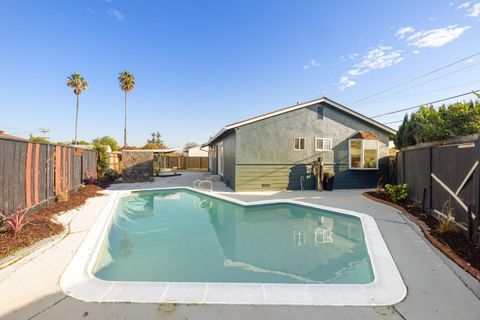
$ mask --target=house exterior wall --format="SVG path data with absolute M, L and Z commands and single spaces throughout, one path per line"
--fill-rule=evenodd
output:
M 387 133 L 370 124 L 326 104 L 322 104 L 323 108 L 323 119 L 319 119 L 316 105 L 296 110 L 242 126 L 236 129 L 236 168 L 235 191 L 300 189 L 300 182 L 303 175 L 303 184 L 305 189 L 313 188 L 313 163 L 318 157 L 322 157 L 325 164 L 325 170 L 335 171 L 335 188 L 351 188 L 374 187 L 379 177 L 386 173 L 389 137 Z M 370 131 L 379 138 L 379 170 L 348 170 L 348 137 L 359 131 Z M 332 138 L 332 151 L 315 151 L 315 138 Z M 294 141 L 295 137 L 305 137 L 305 150 L 294 150 Z
M 217 160 L 216 155 L 215 146 L 209 146 L 208 157 L 208 167 L 209 171 L 213 174 L 217 174 L 217 166 L 216 162 Z
M 224 167 L 224 173 L 220 180 L 226 183 L 229 188 L 235 189 L 235 173 L 236 167 L 235 169 L 236 159 L 236 133 L 234 132 L 223 138 L 223 145 L 224 163 L 223 161 Z M 217 143 L 217 160 L 219 156 L 219 148 Z
M 208 154 L 209 164 L 209 168 L 210 172 L 214 175 L 220 175 L 222 181 L 226 183 L 227 186 L 235 190 L 236 166 L 236 135 L 234 131 L 228 135 L 217 141 L 214 145 L 210 146 Z M 223 142 L 223 149 L 224 159 L 223 163 L 224 169 L 223 175 L 220 174 L 218 166 L 218 160 L 220 156 L 220 146 Z

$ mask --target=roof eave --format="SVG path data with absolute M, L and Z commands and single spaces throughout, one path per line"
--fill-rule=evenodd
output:
M 366 122 L 392 135 L 396 135 L 396 130 L 385 125 L 359 113 L 334 101 L 326 97 L 322 97 L 320 98 L 295 105 L 271 112 L 255 117 L 250 118 L 245 120 L 229 124 L 224 127 L 211 139 L 204 145 L 210 145 L 215 142 L 223 135 L 228 131 L 232 130 L 245 125 L 259 121 L 285 113 L 320 103 L 326 103 L 340 110 Z
M 242 121 L 230 124 L 224 127 L 224 129 L 233 129 L 255 122 L 278 115 L 313 105 L 324 102 L 329 104 L 341 110 L 375 126 L 390 134 L 394 135 L 397 131 L 372 119 L 357 112 L 334 101 L 326 97 L 322 97 L 317 99 L 309 101 L 285 108 L 272 112 L 268 113 L 255 117 Z
M 214 135 L 208 142 L 203 145 L 208 146 L 209 146 L 216 142 L 217 141 L 222 137 L 230 133 L 234 128 L 228 128 L 228 126 L 225 126 Z

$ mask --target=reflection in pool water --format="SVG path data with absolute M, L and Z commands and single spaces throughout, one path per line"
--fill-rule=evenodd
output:
M 280 203 L 247 207 L 185 189 L 143 191 L 121 198 L 107 238 L 95 266 L 94 272 L 97 277 L 107 280 L 128 281 L 210 282 L 303 283 L 368 283 L 374 280 L 360 219 L 356 217 L 293 204 Z

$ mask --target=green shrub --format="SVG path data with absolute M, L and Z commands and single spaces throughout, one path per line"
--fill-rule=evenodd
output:
M 109 166 L 108 162 L 108 158 L 107 147 L 97 142 L 98 143 L 94 143 L 94 148 L 98 153 L 97 164 L 98 176 L 102 177 L 107 173 Z
M 387 184 L 385 187 L 388 195 L 391 200 L 397 203 L 402 202 L 407 199 L 408 195 L 408 191 L 407 184 L 399 184 L 395 185 Z
M 53 143 L 50 140 L 45 137 L 37 136 L 33 136 L 31 133 L 29 136 L 29 140 L 33 142 L 48 143 Z

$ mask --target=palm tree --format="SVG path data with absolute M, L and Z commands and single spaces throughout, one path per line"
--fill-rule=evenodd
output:
M 125 108 L 124 129 L 124 147 L 127 147 L 127 96 L 130 91 L 134 89 L 135 85 L 135 79 L 134 75 L 127 71 L 122 71 L 119 75 L 118 79 L 120 84 L 121 89 L 125 92 Z
M 76 94 L 77 98 L 76 110 L 75 125 L 75 136 L 74 143 L 78 142 L 77 141 L 78 118 L 79 104 L 79 97 L 80 93 L 84 91 L 88 88 L 88 84 L 83 77 L 79 74 L 78 73 L 74 73 L 67 78 L 67 86 L 71 88 L 73 88 L 73 92 Z

